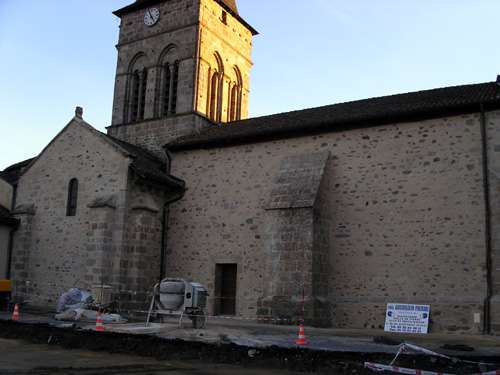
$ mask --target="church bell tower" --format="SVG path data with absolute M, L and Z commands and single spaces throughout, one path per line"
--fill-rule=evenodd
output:
M 125 141 L 147 148 L 156 153 L 162 153 L 162 146 L 176 138 L 197 131 L 200 127 L 231 122 L 247 118 L 250 81 L 252 37 L 258 34 L 239 14 L 235 0 L 137 0 L 132 4 L 114 12 L 121 20 L 118 48 L 118 58 L 115 87 L 112 124 L 108 129 L 109 134 Z

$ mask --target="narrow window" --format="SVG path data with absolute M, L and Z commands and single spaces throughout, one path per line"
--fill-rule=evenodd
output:
M 139 114 L 138 118 L 141 120 L 144 119 L 144 115 L 146 102 L 147 82 L 148 74 L 147 69 L 142 70 L 141 85 L 141 94 L 139 110 Z
M 70 181 L 68 189 L 67 215 L 68 216 L 76 216 L 77 209 L 78 187 L 78 180 L 75 178 Z
M 140 80 L 140 76 L 138 71 L 135 71 L 132 78 L 132 91 L 131 110 L 131 114 L 130 121 L 132 122 L 136 121 L 138 117 L 139 107 L 139 102 Z
M 163 112 L 162 112 L 164 117 L 168 116 L 169 107 L 170 99 L 170 92 L 171 78 L 170 65 L 167 63 L 164 67 L 164 86 L 163 91 L 164 89 L 163 100 Z
M 237 98 L 238 88 L 235 84 L 235 86 L 233 86 L 231 90 L 230 103 L 230 112 L 229 117 L 230 121 L 233 121 L 237 119 L 236 117 L 237 111 L 236 107 L 237 105 Z
M 236 112 L 235 117 L 236 115 L 236 120 L 241 120 L 241 111 L 242 99 L 243 91 L 241 86 L 239 86 L 237 91 L 236 98 L 236 103 L 237 101 L 236 108 Z
M 219 77 L 217 72 L 215 72 L 212 77 L 211 84 L 210 105 L 210 109 L 209 116 L 211 120 L 216 121 L 217 121 L 217 113 L 218 85 Z
M 227 25 L 227 13 L 224 11 L 222 11 L 221 20 L 221 22 Z
M 171 113 L 174 114 L 176 113 L 177 99 L 178 82 L 179 76 L 179 63 L 177 60 L 174 65 L 173 79 L 172 88 L 172 94 Z

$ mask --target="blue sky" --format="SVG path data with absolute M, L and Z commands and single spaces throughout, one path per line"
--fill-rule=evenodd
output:
M 237 0 L 241 15 L 261 33 L 254 42 L 250 113 L 252 117 L 267 114 L 377 96 L 445 86 L 492 81 L 500 71 L 500 56 L 498 22 L 500 14 L 500 0 Z M 85 107 L 85 120 L 102 131 L 110 123 L 116 58 L 115 45 L 117 41 L 119 20 L 110 13 L 133 0 L 0 0 L 0 130 L 0 170 L 13 163 L 36 155 L 72 117 L 76 104 Z

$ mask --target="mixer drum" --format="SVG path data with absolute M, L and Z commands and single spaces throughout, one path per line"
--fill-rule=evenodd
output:
M 164 309 L 169 310 L 177 310 L 181 309 L 184 303 L 185 287 L 185 283 L 182 281 L 162 281 L 159 290 L 160 294 L 159 296 L 160 302 Z

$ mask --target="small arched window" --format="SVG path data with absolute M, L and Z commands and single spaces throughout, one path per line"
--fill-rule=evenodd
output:
M 171 68 L 169 63 L 166 63 L 164 67 L 163 76 L 164 74 L 163 89 L 163 106 L 162 113 L 165 118 L 168 115 L 170 103 L 170 99 L 171 75 Z
M 148 70 L 145 64 L 146 62 L 144 54 L 139 53 L 132 61 L 129 67 L 127 78 L 127 88 L 125 98 L 124 117 L 126 122 L 130 123 L 143 120 L 146 113 L 146 97 L 148 85 Z
M 160 55 L 157 65 L 159 68 L 159 74 L 157 75 L 154 108 L 154 117 L 168 117 L 177 113 L 178 93 L 178 86 L 181 67 L 178 49 L 174 44 L 169 44 Z
M 238 94 L 238 90 L 239 92 L 238 86 L 234 85 L 231 90 L 230 97 L 230 104 L 229 121 L 233 121 L 237 120 L 237 104 L 238 98 L 237 100 Z
M 174 114 L 176 113 L 177 101 L 178 78 L 179 78 L 179 63 L 177 60 L 174 64 L 172 84 L 172 98 L 170 111 L 173 115 Z
M 147 83 L 148 79 L 148 73 L 147 68 L 144 68 L 140 75 L 141 77 L 140 93 L 139 114 L 139 120 L 143 120 L 144 118 L 145 109 L 146 103 Z
M 130 114 L 130 122 L 134 122 L 138 119 L 139 109 L 140 86 L 140 76 L 138 71 L 135 71 L 132 77 L 132 94 L 130 106 L 131 107 Z
M 67 216 L 76 216 L 77 209 L 78 193 L 78 180 L 74 177 L 70 182 L 68 188 L 67 214 Z
M 236 80 L 231 87 L 229 101 L 229 107 L 228 120 L 233 121 L 240 120 L 241 118 L 242 89 L 242 81 L 241 74 L 238 68 L 234 67 L 234 72 Z
M 210 101 L 209 108 L 210 106 L 209 114 L 209 118 L 213 121 L 217 122 L 218 118 L 218 111 L 217 107 L 218 101 L 219 76 L 219 75 L 216 71 L 212 77 L 211 81 L 210 90 Z
M 223 84 L 225 75 L 223 61 L 220 55 L 216 51 L 211 66 L 209 69 L 208 76 L 207 114 L 210 119 L 215 122 L 221 122 L 222 118 L 222 109 L 224 90 Z

